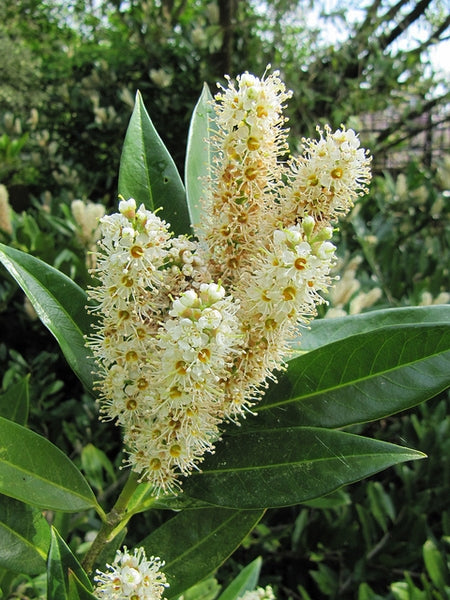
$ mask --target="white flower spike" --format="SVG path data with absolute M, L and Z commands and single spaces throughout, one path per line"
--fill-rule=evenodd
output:
M 360 195 L 366 193 L 370 175 L 370 160 L 353 130 L 318 129 L 319 140 L 303 140 L 303 155 L 285 162 L 288 151 L 283 103 L 291 96 L 276 71 L 260 79 L 246 72 L 220 89 L 215 98 L 217 132 L 212 142 L 216 160 L 211 178 L 206 182 L 199 241 L 173 236 L 167 223 L 132 199 L 121 199 L 118 213 L 102 217 L 98 263 L 93 272 L 100 283 L 88 293 L 99 316 L 96 332 L 87 340 L 97 361 L 101 416 L 122 426 L 128 454 L 127 464 L 153 485 L 155 493 L 178 492 L 181 478 L 198 469 L 206 452 L 213 452 L 224 422 L 237 420 L 247 414 L 279 370 L 284 369 L 291 339 L 298 336 L 298 326 L 309 322 L 316 314 L 318 305 L 325 302 L 321 295 L 332 283 L 330 272 L 335 263 L 335 246 L 330 242 L 336 218 L 346 214 Z
M 122 551 L 118 550 L 112 565 L 107 564 L 107 572 L 97 570 L 94 579 L 96 585 L 94 594 L 97 598 L 107 600 L 160 600 L 163 596 L 164 590 L 168 585 L 165 575 L 159 570 L 165 565 L 159 558 L 151 556 L 148 560 L 142 547 L 134 550 L 132 555 L 125 546 Z

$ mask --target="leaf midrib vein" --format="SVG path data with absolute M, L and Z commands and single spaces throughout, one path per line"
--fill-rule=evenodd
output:
M 302 401 L 358 384 L 362 382 L 366 382 L 376 378 L 386 377 L 390 373 L 413 367 L 419 363 L 439 358 L 448 353 L 450 354 L 449 348 L 433 354 L 401 365 L 380 371 L 375 372 L 371 372 L 366 376 L 356 379 L 352 379 L 338 384 L 331 387 L 325 387 L 303 395 L 297 395 L 282 401 L 265 404 L 255 408 L 255 412 L 259 413 L 273 408 L 282 406 L 293 402 Z

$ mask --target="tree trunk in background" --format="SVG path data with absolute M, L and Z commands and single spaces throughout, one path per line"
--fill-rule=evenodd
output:
M 222 45 L 220 50 L 214 54 L 213 59 L 216 72 L 221 77 L 225 74 L 231 74 L 234 43 L 234 38 L 237 10 L 237 0 L 218 0 L 219 12 L 219 22 L 222 33 Z

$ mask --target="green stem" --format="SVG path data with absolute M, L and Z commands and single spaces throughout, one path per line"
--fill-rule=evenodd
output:
M 106 515 L 106 519 L 103 523 L 97 535 L 85 556 L 82 563 L 83 567 L 88 574 L 92 572 L 95 561 L 107 543 L 109 543 L 111 534 L 122 521 L 130 517 L 126 514 L 127 505 L 136 489 L 139 483 L 139 475 L 133 471 L 131 471 L 127 481 L 111 511 Z

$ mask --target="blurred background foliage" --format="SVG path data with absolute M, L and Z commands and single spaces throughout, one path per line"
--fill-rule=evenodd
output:
M 374 177 L 370 194 L 357 206 L 339 232 L 340 276 L 319 316 L 330 318 L 373 308 L 449 302 L 449 264 L 450 130 L 448 73 L 438 67 L 450 51 L 448 2 L 444 0 L 370 0 L 366 3 L 277 0 L 20 0 L 0 3 L 0 240 L 30 253 L 59 268 L 85 288 L 95 256 L 96 218 L 115 207 L 121 147 L 138 88 L 152 119 L 182 174 L 189 119 L 205 80 L 215 90 L 215 82 L 248 70 L 262 77 L 268 63 L 279 70 L 294 95 L 287 108 L 292 152 L 300 151 L 302 136 L 314 136 L 316 124 L 354 127 L 373 155 Z M 255 556 L 264 556 L 261 585 L 274 584 L 279 600 L 355 599 L 360 600 L 443 600 L 450 597 L 450 522 L 449 491 L 450 423 L 448 394 L 444 394 L 398 418 L 374 424 L 371 435 L 417 448 L 428 454 L 428 460 L 402 465 L 308 505 L 268 511 L 262 523 L 216 577 L 224 584 Z M 120 478 L 121 443 L 115 427 L 97 421 L 95 404 L 68 369 L 54 341 L 13 281 L 3 271 L 0 280 L 0 381 L 2 393 L 30 378 L 30 426 L 48 437 L 74 459 L 104 499 L 113 498 Z M 60 531 L 71 531 L 73 548 L 86 541 L 96 525 L 90 514 L 69 525 L 61 516 Z M 39 582 L 11 581 L 11 597 L 38 597 Z M 138 540 L 159 516 L 139 515 L 134 526 Z

